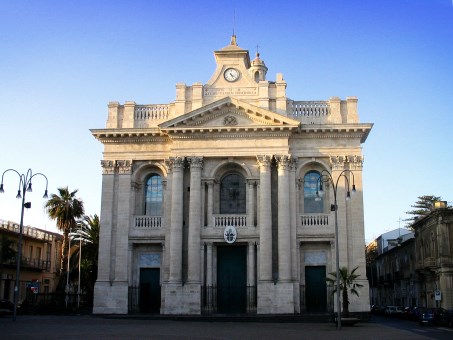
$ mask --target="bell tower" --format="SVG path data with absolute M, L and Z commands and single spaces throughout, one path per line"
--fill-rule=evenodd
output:
M 249 69 L 250 74 L 253 79 L 258 83 L 262 81 L 266 80 L 266 74 L 268 70 L 264 62 L 260 59 L 260 55 L 258 51 L 257 50 L 255 59 L 251 62 L 251 66 Z

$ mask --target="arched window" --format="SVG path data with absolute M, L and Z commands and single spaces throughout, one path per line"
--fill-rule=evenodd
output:
M 162 177 L 156 174 L 152 174 L 146 181 L 145 188 L 145 215 L 152 216 L 161 216 L 162 214 L 163 191 L 162 182 Z
M 256 71 L 254 76 L 255 80 L 255 82 L 259 82 L 260 80 L 260 76 L 259 71 Z
M 241 175 L 232 173 L 234 174 L 229 174 L 222 178 L 220 186 L 220 214 L 242 214 L 246 212 L 246 190 L 245 179 Z
M 319 183 L 320 173 L 316 171 L 310 171 L 305 174 L 304 179 L 304 213 L 322 213 L 324 204 L 323 199 L 320 195 L 316 195 Z

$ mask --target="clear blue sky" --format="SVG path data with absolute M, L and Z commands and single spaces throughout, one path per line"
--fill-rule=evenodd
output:
M 207 82 L 215 68 L 213 51 L 227 45 L 232 32 L 234 7 L 236 14 L 235 26 L 239 46 L 250 50 L 253 56 L 257 43 L 262 57 L 268 67 L 268 80 L 275 80 L 276 73 L 282 73 L 288 85 L 286 94 L 294 100 L 326 100 L 332 96 L 358 96 L 360 120 L 376 124 L 362 148 L 365 156 L 364 175 L 365 228 L 367 241 L 399 225 L 397 220 L 406 218 L 405 213 L 420 195 L 434 194 L 453 202 L 453 0 L 407 0 L 227 1 L 92 1 L 0 0 L 0 125 L 1 129 L 0 172 L 12 167 L 24 174 L 29 167 L 35 172 L 42 172 L 49 178 L 49 192 L 56 193 L 57 187 L 68 186 L 70 190 L 79 189 L 79 197 L 84 201 L 87 214 L 100 214 L 102 145 L 92 137 L 89 128 L 105 128 L 108 102 L 132 100 L 140 104 L 167 103 L 175 99 L 175 83 Z M 0 195 L 0 219 L 20 222 L 20 201 L 15 199 L 19 178 L 9 172 L 4 178 L 5 194 Z M 48 220 L 42 206 L 43 178 L 33 180 L 34 193 L 27 195 L 33 207 L 25 213 L 25 224 L 54 231 L 54 222 Z

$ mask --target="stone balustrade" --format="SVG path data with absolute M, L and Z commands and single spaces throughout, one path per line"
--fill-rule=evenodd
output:
M 145 128 L 153 126 L 157 126 L 157 125 L 165 120 L 169 117 L 169 104 L 154 104 L 152 105 L 136 105 L 134 109 L 134 128 Z
M 162 227 L 162 217 L 160 216 L 135 216 L 134 221 L 135 219 L 134 224 L 135 228 L 156 229 L 161 229 Z
M 329 103 L 326 101 L 293 101 L 291 109 L 292 114 L 292 118 L 300 121 L 304 124 L 323 124 L 327 123 L 330 112 L 329 107 Z
M 246 215 L 241 215 L 233 214 L 229 215 L 223 214 L 219 214 L 217 215 L 213 215 L 214 221 L 214 227 L 223 228 L 228 226 L 241 227 L 246 227 L 247 223 L 246 222 Z
M 329 226 L 329 214 L 304 214 L 300 216 L 301 218 L 301 226 L 304 227 L 316 227 L 321 226 L 319 227 L 325 226 Z

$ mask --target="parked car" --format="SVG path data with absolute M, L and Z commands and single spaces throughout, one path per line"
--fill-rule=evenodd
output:
M 436 325 L 446 326 L 449 327 L 453 327 L 453 310 L 448 310 L 441 308 L 437 308 L 439 309 L 434 310 L 434 321 Z
M 8 315 L 12 315 L 13 313 L 14 308 L 14 304 L 10 301 L 9 300 L 1 299 L 0 302 L 0 316 Z
M 403 317 L 404 311 L 403 307 L 401 306 L 387 306 L 385 311 L 385 315 L 395 317 Z
M 434 325 L 436 324 L 436 320 L 435 316 L 436 312 L 435 309 L 431 308 L 427 308 L 420 313 L 419 319 L 419 323 L 421 326 L 428 325 Z
M 410 319 L 415 321 L 419 321 L 421 313 L 426 309 L 423 307 L 419 307 L 415 306 L 417 307 L 413 307 L 410 312 Z

